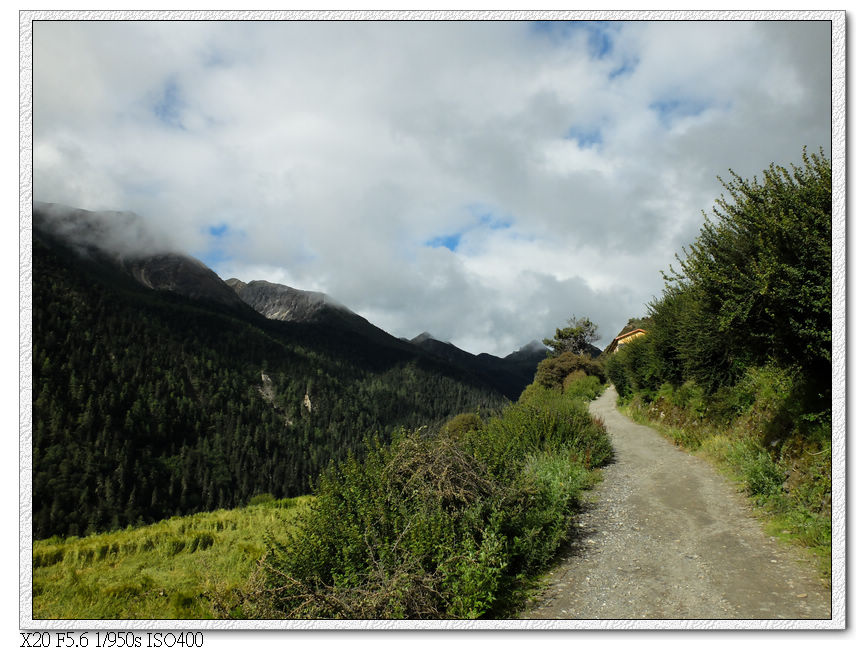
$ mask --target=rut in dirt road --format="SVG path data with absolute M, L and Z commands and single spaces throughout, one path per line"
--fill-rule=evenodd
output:
M 580 516 L 579 530 L 563 560 L 551 573 L 548 587 L 521 617 L 540 619 L 814 619 L 830 617 L 830 594 L 812 568 L 797 561 L 795 552 L 767 536 L 749 510 L 744 497 L 709 464 L 676 448 L 651 428 L 634 423 L 615 409 L 616 392 L 611 388 L 589 406 L 592 413 L 604 419 L 615 450 L 615 461 L 603 470 L 605 479 L 592 492 L 593 501 Z

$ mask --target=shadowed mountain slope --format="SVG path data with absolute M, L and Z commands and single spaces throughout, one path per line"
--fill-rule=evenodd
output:
M 174 515 L 241 505 L 260 492 L 285 497 L 308 493 L 322 468 L 350 453 L 363 455 L 365 436 L 387 438 L 400 427 L 436 426 L 459 412 L 494 411 L 506 403 L 502 394 L 476 376 L 379 331 L 361 328 L 356 319 L 318 318 L 294 323 L 267 319 L 240 300 L 234 290 L 198 261 L 169 251 L 112 242 L 110 215 L 73 211 L 47 215 L 37 207 L 33 216 L 33 536 L 76 535 L 154 521 Z

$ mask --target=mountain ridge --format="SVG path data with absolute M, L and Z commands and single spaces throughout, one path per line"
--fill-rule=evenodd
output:
M 503 358 L 484 352 L 476 355 L 462 350 L 450 342 L 440 341 L 427 331 L 410 340 L 397 338 L 367 320 L 326 293 L 299 289 L 266 280 L 243 281 L 237 278 L 224 280 L 203 262 L 192 256 L 176 250 L 166 239 L 145 226 L 141 217 L 132 212 L 86 210 L 53 203 L 33 202 L 33 237 L 65 243 L 90 260 L 112 263 L 145 287 L 159 291 L 169 291 L 196 300 L 211 301 L 232 308 L 245 306 L 270 319 L 289 322 L 340 323 L 355 332 L 379 341 L 411 343 L 442 358 L 444 351 L 438 344 L 452 346 L 455 359 L 462 353 L 475 357 L 519 361 L 524 357 L 530 360 L 535 359 L 539 350 L 548 350 L 538 341 L 533 341 Z M 141 245 L 129 245 L 129 237 L 136 240 Z M 424 346 L 426 340 L 436 341 Z
M 485 383 L 492 386 L 512 400 L 516 400 L 524 388 L 533 381 L 536 364 L 546 356 L 547 348 L 535 340 L 504 358 L 484 353 L 476 355 L 463 350 L 451 343 L 438 340 L 426 331 L 410 340 L 396 338 L 323 293 L 306 291 L 280 284 L 262 280 L 245 282 L 233 277 L 225 281 L 245 303 L 267 318 L 289 322 L 340 325 L 355 333 L 387 345 L 419 350 L 433 357 L 447 362 L 477 377 Z
M 494 412 L 507 402 L 501 392 L 472 374 L 403 343 L 377 342 L 336 322 L 284 322 L 266 318 L 241 301 L 233 307 L 208 299 L 184 296 L 162 276 L 136 274 L 96 247 L 86 250 L 45 233 L 37 222 L 33 240 L 33 526 L 35 538 L 110 530 L 173 516 L 241 505 L 260 492 L 285 497 L 307 494 L 322 468 L 351 454 L 362 457 L 367 439 L 387 441 L 400 428 L 437 427 L 460 412 Z
M 169 291 L 191 299 L 210 301 L 229 307 L 246 307 L 243 302 L 212 269 L 198 259 L 175 250 L 168 242 L 145 228 L 136 213 L 111 211 L 102 212 L 90 211 L 55 204 L 35 202 L 33 208 L 33 237 L 51 246 L 65 245 L 82 257 L 98 264 L 108 264 L 125 273 L 143 286 L 158 291 Z M 126 238 L 132 236 L 142 243 L 138 247 L 130 245 Z

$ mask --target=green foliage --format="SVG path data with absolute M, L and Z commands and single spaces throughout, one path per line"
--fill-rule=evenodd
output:
M 570 388 L 570 386 L 588 376 L 586 372 L 581 369 L 577 369 L 568 374 L 562 381 L 562 387 L 564 393 Z
M 757 497 L 762 503 L 765 499 L 780 494 L 785 477 L 780 467 L 773 461 L 771 456 L 766 450 L 757 448 L 749 453 L 743 454 L 741 464 L 745 479 L 747 489 L 749 494 Z
M 828 403 L 831 350 L 831 163 L 821 154 L 803 155 L 803 166 L 787 169 L 771 165 L 761 179 L 746 180 L 731 172 L 734 180 L 722 184 L 729 196 L 718 200 L 711 221 L 708 217 L 697 240 L 679 260 L 682 269 L 668 277 L 665 295 L 651 305 L 654 332 L 676 353 L 685 374 L 711 391 L 735 383 L 747 367 L 764 365 L 772 360 L 783 366 L 800 368 Z
M 651 303 L 648 333 L 608 357 L 605 369 L 623 400 L 636 396 L 654 403 L 655 413 L 682 418 L 674 426 L 707 418 L 716 424 L 740 423 L 776 459 L 782 448 L 792 457 L 800 457 L 806 447 L 819 453 L 828 448 L 831 342 L 831 164 L 822 154 L 803 157 L 804 166 L 785 169 L 771 165 L 760 180 L 748 181 L 734 174 L 732 181 L 723 185 L 729 196 L 718 200 L 713 219 L 707 219 L 698 238 L 680 260 L 681 270 L 669 276 L 663 297 Z M 700 440 L 683 434 L 680 439 Z
M 145 289 L 115 269 L 38 240 L 34 239 L 33 276 L 33 526 L 36 539 L 56 534 L 79 535 L 157 521 L 175 515 L 240 506 L 261 492 L 286 497 L 307 493 L 319 472 L 332 460 L 363 452 L 363 436 L 375 434 L 385 439 L 401 427 L 437 426 L 459 412 L 497 410 L 506 399 L 462 372 L 399 346 L 389 347 L 325 324 L 309 325 L 270 321 L 250 311 L 237 311 Z M 262 376 L 263 367 L 271 380 L 265 387 Z M 302 406 L 308 393 L 313 409 Z
M 557 389 L 561 391 L 566 378 L 573 373 L 580 370 L 586 374 L 597 377 L 602 382 L 606 380 L 604 370 L 600 362 L 593 360 L 587 355 L 578 355 L 568 350 L 558 355 L 550 357 L 541 361 L 538 365 L 535 377 L 535 383 L 545 388 Z
M 728 196 L 718 200 L 712 219 L 707 218 L 696 242 L 679 259 L 681 269 L 667 277 L 664 295 L 651 303 L 647 334 L 608 357 L 605 369 L 620 395 L 634 413 L 654 422 L 679 445 L 707 454 L 736 478 L 759 505 L 780 523 L 780 531 L 828 556 L 830 510 L 831 278 L 831 164 L 822 153 L 803 157 L 804 166 L 785 169 L 772 165 L 759 180 L 746 180 L 732 173 L 733 180 L 723 184 Z
M 463 413 L 456 416 L 447 422 L 441 429 L 441 435 L 458 440 L 464 437 L 468 433 L 480 429 L 483 425 L 483 421 L 477 413 Z
M 650 304 L 649 333 L 608 357 L 607 370 L 620 395 L 651 394 L 665 382 L 678 386 L 691 379 L 710 395 L 735 385 L 748 369 L 772 364 L 798 370 L 803 382 L 802 394 L 812 412 L 821 412 L 829 407 L 831 348 L 831 164 L 822 154 L 803 157 L 804 166 L 785 169 L 771 165 L 760 180 L 748 181 L 734 174 L 732 182 L 722 183 L 729 196 L 718 200 L 712 220 L 707 217 L 698 239 L 679 260 L 681 269 L 667 277 L 663 296 Z
M 265 551 L 265 534 L 286 542 L 299 512 L 309 507 L 310 497 L 299 497 L 295 499 L 272 500 L 253 507 L 176 517 L 151 525 L 119 531 L 64 539 L 57 537 L 33 542 L 33 615 L 35 619 L 167 619 L 178 618 L 201 619 L 229 616 L 231 609 L 243 607 L 239 596 L 255 566 L 256 561 Z
M 288 543 L 273 542 L 248 595 L 256 610 L 275 617 L 328 618 L 476 618 L 499 608 L 509 589 L 549 561 L 566 534 L 572 506 L 580 491 L 590 484 L 589 469 L 609 460 L 611 449 L 602 425 L 592 419 L 582 404 L 537 386 L 498 416 L 479 426 L 477 418 L 461 417 L 434 436 L 405 432 L 388 445 L 370 441 L 363 460 L 352 457 L 331 467 L 320 477 L 315 505 Z
M 600 380 L 597 376 L 586 376 L 578 377 L 569 381 L 567 380 L 577 373 L 573 373 L 565 379 L 564 388 L 564 396 L 568 398 L 589 402 L 600 396 L 603 391 L 603 386 Z M 575 371 L 578 373 L 584 372 L 582 371 Z
M 557 328 L 553 339 L 544 339 L 543 344 L 552 348 L 554 355 L 560 355 L 567 352 L 577 355 L 587 354 L 590 350 L 590 345 L 599 339 L 597 332 L 597 325 L 585 317 L 578 319 L 573 315 L 568 322 L 568 327 L 562 328 Z
M 649 333 L 633 340 L 624 345 L 616 352 L 607 357 L 604 367 L 607 374 L 619 393 L 620 397 L 627 398 L 635 394 L 651 392 L 660 385 L 657 361 L 652 348 L 653 336 Z

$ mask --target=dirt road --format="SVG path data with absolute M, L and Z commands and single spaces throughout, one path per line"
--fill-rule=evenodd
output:
M 589 409 L 605 421 L 616 452 L 615 461 L 604 470 L 604 481 L 592 492 L 593 501 L 580 516 L 580 529 L 561 563 L 552 570 L 547 588 L 523 614 L 523 618 L 546 619 L 813 619 L 830 617 L 830 597 L 828 589 L 821 585 L 813 570 L 797 561 L 794 552 L 767 536 L 749 510 L 742 495 L 705 462 L 678 449 L 649 427 L 636 424 L 615 410 L 615 391 L 610 387 Z

